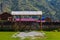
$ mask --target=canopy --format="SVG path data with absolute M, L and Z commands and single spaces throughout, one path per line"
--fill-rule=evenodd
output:
M 42 15 L 42 11 L 12 11 L 11 14 L 14 15 Z

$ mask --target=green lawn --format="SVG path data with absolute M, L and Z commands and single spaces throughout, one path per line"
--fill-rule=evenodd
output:
M 0 40 L 19 40 L 19 38 L 12 38 L 12 35 L 17 32 L 0 32 Z M 47 38 L 41 40 L 60 40 L 60 32 L 45 32 L 47 37 Z M 28 39 L 27 38 L 27 40 L 28 40 Z
M 12 38 L 12 35 L 17 32 L 0 32 L 0 40 L 18 40 L 18 38 Z
M 48 38 L 44 40 L 60 40 L 60 32 L 46 32 L 47 37 Z

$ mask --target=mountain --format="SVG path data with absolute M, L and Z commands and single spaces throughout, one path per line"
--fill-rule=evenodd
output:
M 60 20 L 60 0 L 0 0 L 0 12 L 5 12 L 5 11 L 9 12 L 14 11 L 28 11 L 26 10 L 31 11 L 39 11 L 39 10 L 43 12 L 43 16 L 48 17 L 50 17 L 53 21 L 58 20 Z

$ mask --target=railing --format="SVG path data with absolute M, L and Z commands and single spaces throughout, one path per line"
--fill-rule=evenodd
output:
M 0 20 L 0 31 L 20 31 L 25 30 L 23 31 L 28 30 L 40 30 L 40 28 L 39 23 L 41 22 L 23 22 L 23 20 L 20 24 L 20 22 L 13 22 L 4 20 Z M 60 22 L 43 22 L 42 25 L 42 29 L 45 30 L 54 30 L 60 28 Z

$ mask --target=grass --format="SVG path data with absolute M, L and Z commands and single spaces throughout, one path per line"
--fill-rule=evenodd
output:
M 0 40 L 18 40 L 18 38 L 12 38 L 12 35 L 17 32 L 0 32 Z
M 19 38 L 12 38 L 12 35 L 17 32 L 0 32 L 0 40 L 19 40 Z M 60 40 L 60 32 L 45 32 L 47 37 L 48 38 L 41 39 L 44 40 Z M 24 40 L 29 40 L 27 39 L 26 39 Z M 38 39 L 37 39 L 35 40 L 40 40 Z
M 44 40 L 60 40 L 60 32 L 46 32 L 47 37 L 48 38 Z

